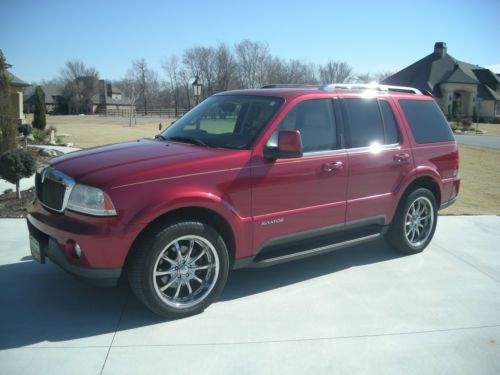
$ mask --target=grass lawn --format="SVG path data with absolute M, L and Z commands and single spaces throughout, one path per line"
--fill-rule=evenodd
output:
M 486 123 L 479 123 L 478 128 L 478 129 L 483 131 L 486 133 L 483 135 L 494 136 L 500 136 L 500 124 Z M 472 127 L 471 125 L 472 130 L 476 130 L 476 123 L 473 123 Z
M 440 211 L 440 215 L 461 215 L 500 214 L 500 151 L 498 150 L 468 146 L 464 145 L 459 145 L 460 168 L 459 173 L 461 180 L 461 185 L 458 198 L 454 205 L 444 210 Z
M 85 148 L 114 143 L 136 140 L 145 137 L 153 137 L 160 132 L 158 129 L 161 122 L 163 130 L 174 120 L 170 118 L 137 118 L 137 124 L 130 127 L 128 118 L 117 117 L 91 116 L 47 116 L 47 126 L 54 126 L 57 130 L 56 135 L 61 137 L 63 143 L 73 143 L 75 147 Z M 30 117 L 26 122 L 31 122 Z
M 491 149 L 473 147 L 459 144 L 460 156 L 460 163 L 461 189 L 456 203 L 439 213 L 443 215 L 480 214 L 500 214 L 500 151 Z M 92 116 L 48 116 L 47 123 L 58 128 L 58 135 L 65 134 L 62 142 L 71 142 L 77 147 L 84 148 L 138 139 L 144 137 L 151 137 L 159 133 L 157 124 L 162 123 L 163 129 L 171 123 L 172 119 L 165 119 L 137 118 L 138 124 L 129 128 L 127 118 Z M 480 124 L 479 128 L 487 131 L 489 135 L 500 135 L 500 124 Z M 228 120 L 225 124 L 220 123 L 220 132 L 227 131 L 235 122 Z M 209 125 L 210 119 L 201 125 Z

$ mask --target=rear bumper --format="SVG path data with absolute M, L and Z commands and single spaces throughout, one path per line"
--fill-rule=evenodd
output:
M 456 197 L 455 197 L 451 199 L 446 202 L 442 202 L 440 205 L 439 210 L 445 209 L 446 208 L 450 206 L 454 203 L 455 203 L 456 199 Z
M 48 258 L 63 269 L 77 278 L 94 285 L 103 286 L 116 286 L 123 270 L 119 267 L 107 268 L 94 268 L 72 263 L 69 258 L 63 246 L 59 244 L 57 240 L 37 227 L 37 220 L 28 214 L 27 223 L 30 235 L 34 237 L 39 242 L 41 251 L 44 257 Z

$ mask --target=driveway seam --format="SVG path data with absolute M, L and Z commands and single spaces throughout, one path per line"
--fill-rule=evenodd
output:
M 500 280 L 491 275 L 485 271 L 484 271 L 477 266 L 470 262 L 457 255 L 441 246 L 437 244 L 434 245 L 439 248 L 443 251 L 451 255 L 457 259 L 473 268 L 489 278 L 496 282 L 500 284 Z
M 102 375 L 112 346 L 114 341 L 121 322 L 128 303 L 130 294 L 128 290 L 126 296 L 126 297 L 117 323 L 115 328 L 114 333 L 103 363 L 100 373 L 100 375 Z
M 275 340 L 250 341 L 242 342 L 201 343 L 194 343 L 162 344 L 148 344 L 126 345 L 114 345 L 113 348 L 131 348 L 154 347 L 180 347 L 203 346 L 218 346 L 241 345 L 271 344 L 282 343 L 304 342 L 319 341 L 329 341 L 350 339 L 369 338 L 400 336 L 435 333 L 452 332 L 491 328 L 500 328 L 500 324 L 495 324 L 493 325 L 476 326 L 468 327 L 463 327 L 444 329 L 417 331 L 402 332 L 362 335 L 338 336 L 311 338 Z

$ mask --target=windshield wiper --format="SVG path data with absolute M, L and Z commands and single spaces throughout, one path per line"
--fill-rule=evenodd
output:
M 162 135 L 162 139 L 168 140 L 181 142 L 184 143 L 190 143 L 196 145 L 208 147 L 208 145 L 201 140 L 197 138 L 186 136 L 179 136 L 163 137 Z

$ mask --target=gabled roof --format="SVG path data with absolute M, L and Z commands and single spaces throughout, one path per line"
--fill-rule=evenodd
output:
M 441 97 L 442 95 L 440 84 L 447 83 L 472 84 L 478 85 L 478 96 L 486 100 L 498 100 L 499 94 L 493 90 L 500 84 L 500 78 L 488 69 L 461 61 L 446 53 L 442 54 L 434 52 L 391 76 L 381 81 L 381 83 L 394 85 L 409 86 L 421 89 L 432 91 L 435 96 Z
M 62 97 L 62 89 L 58 86 L 48 84 L 50 85 L 44 85 L 40 86 L 44 94 L 45 100 L 45 104 L 55 104 L 57 101 L 56 97 Z M 36 87 L 32 86 L 25 90 L 24 95 L 24 101 L 29 101 L 33 98 Z
M 500 94 L 499 94 L 486 85 L 480 85 L 478 88 L 478 97 L 479 97 L 485 100 L 500 100 Z
M 461 66 L 457 63 L 455 66 L 454 70 L 448 72 L 443 76 L 439 82 L 440 83 L 461 83 L 478 84 L 479 82 L 477 79 L 473 78 L 465 73 L 460 67 Z
M 488 69 L 482 68 L 480 69 L 474 69 L 473 71 L 476 77 L 478 78 L 481 83 L 490 84 L 499 84 L 500 82 L 499 75 L 497 75 L 490 70 Z
M 25 87 L 30 86 L 30 84 L 22 80 L 13 74 L 11 72 L 7 71 L 7 75 L 9 76 L 11 85 L 16 86 Z
M 464 83 L 473 84 L 478 84 L 479 82 L 472 71 L 472 67 L 477 67 L 470 64 L 464 63 L 455 59 L 448 54 L 441 56 L 436 53 L 431 53 L 422 59 L 407 67 L 382 81 L 381 83 L 386 84 L 402 85 L 415 87 L 421 89 L 434 90 L 437 85 L 444 82 Z
M 108 92 L 116 94 L 122 94 L 122 91 L 114 84 L 110 82 L 109 84 L 108 82 L 109 87 L 110 85 L 111 91 L 108 91 Z

